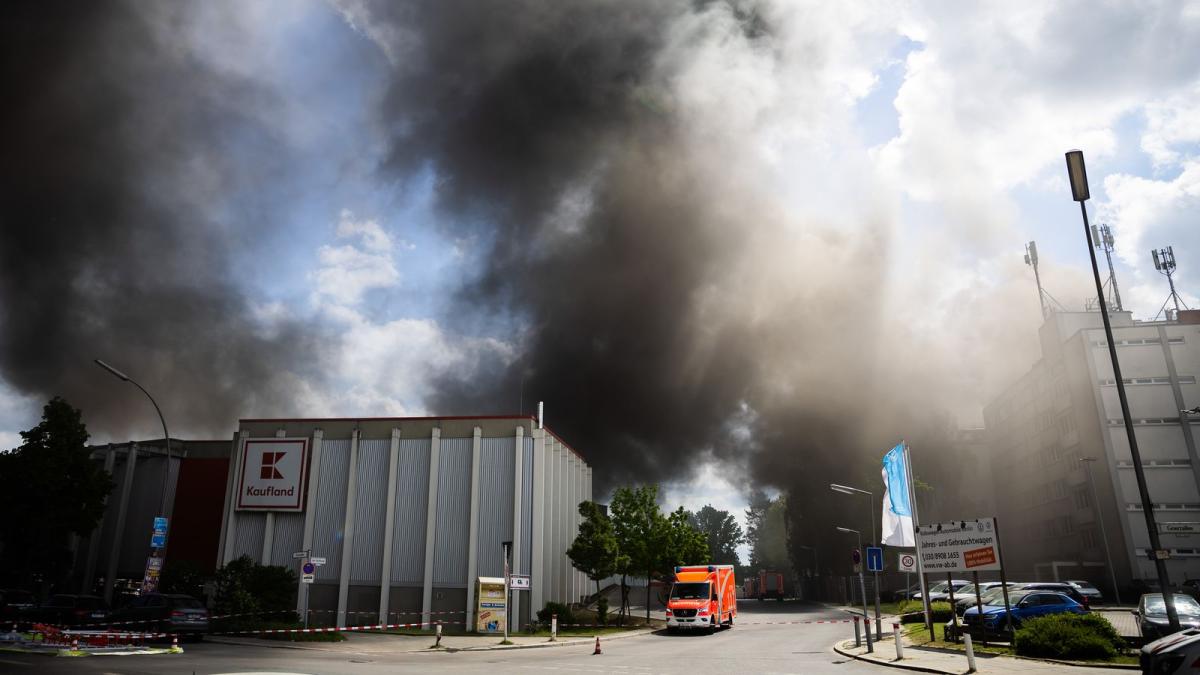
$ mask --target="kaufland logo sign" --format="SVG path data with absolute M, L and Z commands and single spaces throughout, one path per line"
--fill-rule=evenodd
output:
M 244 445 L 241 464 L 237 508 L 247 510 L 301 511 L 305 476 L 308 460 L 308 439 L 282 438 L 266 439 L 248 439 Z

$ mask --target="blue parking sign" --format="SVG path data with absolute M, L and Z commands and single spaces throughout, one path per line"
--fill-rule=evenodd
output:
M 883 551 L 882 547 L 866 547 L 867 559 L 867 567 L 868 571 L 878 572 L 883 570 Z

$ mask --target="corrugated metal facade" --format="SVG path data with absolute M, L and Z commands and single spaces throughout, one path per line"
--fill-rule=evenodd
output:
M 514 450 L 515 438 L 481 438 L 478 499 L 477 556 L 479 576 L 499 577 L 503 575 L 503 558 L 502 541 L 512 541 L 513 497 L 515 462 Z
M 436 585 L 449 588 L 465 587 L 467 582 L 467 546 L 469 537 L 470 493 L 472 438 L 442 438 L 440 447 L 434 553 L 433 581 Z
M 431 439 L 401 439 L 399 444 L 394 515 L 391 582 L 395 586 L 411 585 L 422 586 L 425 551 L 426 511 L 429 488 L 429 469 L 431 446 Z
M 326 558 L 327 563 L 317 568 L 315 577 L 317 581 L 336 581 L 340 572 L 350 448 L 351 440 L 347 439 L 324 439 L 323 444 L 314 518 L 314 529 L 312 541 L 312 555 Z
M 539 602 L 574 600 L 581 587 L 564 553 L 578 526 L 574 502 L 591 496 L 585 466 L 569 449 L 526 417 L 509 418 L 479 418 L 477 446 L 471 421 L 387 420 L 294 420 L 243 422 L 242 431 L 248 438 L 293 437 L 321 438 L 320 458 L 315 457 L 304 513 L 276 512 L 270 551 L 273 564 L 293 565 L 291 554 L 304 548 L 304 531 L 309 530 L 312 555 L 327 558 L 319 568 L 309 607 L 328 610 L 331 597 L 351 609 L 373 606 L 362 593 L 379 593 L 391 613 L 415 611 L 413 598 L 419 598 L 424 611 L 467 606 L 469 576 L 501 576 L 503 569 L 501 542 L 518 539 L 517 571 L 533 575 L 532 556 L 536 537 L 543 552 L 541 571 L 532 581 L 539 593 L 521 595 L 523 617 Z M 265 513 L 230 510 L 232 533 L 226 559 L 245 553 L 257 559 L 262 553 Z M 353 536 L 343 543 L 349 471 L 355 471 L 355 489 L 350 498 L 354 519 Z M 436 495 L 430 514 L 430 462 L 433 435 L 439 436 Z M 380 586 L 386 546 L 390 557 L 390 587 L 366 592 L 364 588 Z M 426 527 L 433 526 L 431 568 L 426 570 Z M 475 512 L 474 569 L 470 569 L 471 513 Z M 359 434 L 355 466 L 350 466 L 351 437 L 356 428 Z M 340 579 L 342 555 L 350 555 L 347 580 Z M 392 521 L 392 540 L 384 541 L 389 508 Z M 534 508 L 539 490 L 547 498 L 540 512 Z M 523 526 L 514 538 L 514 508 Z M 387 503 L 389 481 L 394 481 L 394 503 Z M 515 483 L 520 480 L 519 504 L 514 502 Z M 477 461 L 478 474 L 472 485 L 472 467 Z M 391 436 L 397 435 L 394 457 Z
M 359 440 L 358 453 L 357 493 L 353 543 L 354 551 L 350 579 L 353 584 L 380 584 L 385 521 L 390 439 Z
M 291 513 L 281 512 L 274 515 L 274 535 L 272 545 L 271 564 L 288 566 L 294 568 L 296 563 L 292 558 L 293 553 L 302 550 L 302 543 L 304 520 L 303 513 Z

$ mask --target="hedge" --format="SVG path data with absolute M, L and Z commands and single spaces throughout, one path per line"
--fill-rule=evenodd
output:
M 908 600 L 901 603 L 899 607 L 902 623 L 919 623 L 924 621 L 923 605 L 920 601 Z M 943 622 L 950 621 L 953 615 L 953 610 L 948 602 L 936 601 L 931 604 L 931 613 L 933 622 Z
M 1094 614 L 1061 613 L 1024 620 L 1014 635 L 1014 647 L 1017 654 L 1026 656 L 1075 660 L 1110 660 L 1119 654 L 1126 645 L 1113 626 L 1104 617 Z

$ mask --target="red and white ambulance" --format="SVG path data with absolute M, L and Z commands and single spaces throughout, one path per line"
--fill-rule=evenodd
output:
M 733 565 L 706 565 L 702 566 L 681 566 L 675 568 L 675 580 L 672 586 L 666 612 L 668 630 L 687 629 L 706 629 L 712 631 L 722 627 L 732 627 L 737 613 L 737 589 Z

